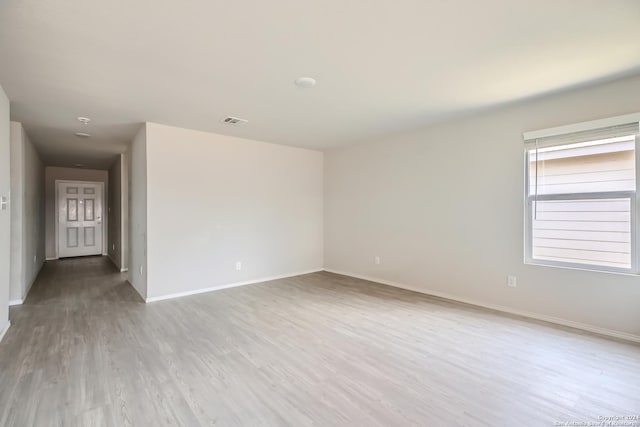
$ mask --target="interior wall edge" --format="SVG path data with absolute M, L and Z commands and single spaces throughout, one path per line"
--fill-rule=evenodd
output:
M 130 277 L 128 277 L 126 281 L 136 292 L 141 298 L 143 302 L 146 302 L 146 298 L 147 299 L 141 292 L 132 282 Z
M 32 288 L 33 284 L 36 282 L 41 271 L 44 267 L 44 262 L 41 262 L 32 280 L 28 283 L 23 296 L 22 301 L 26 300 L 29 293 Z
M 23 216 L 25 185 L 25 157 L 24 130 L 22 124 L 16 121 L 10 121 L 10 210 L 11 214 L 10 221 L 11 226 L 10 243 L 10 288 L 9 299 L 16 300 L 22 296 L 25 278 L 24 269 L 24 237 L 25 233 Z
M 116 268 L 120 271 L 121 271 L 121 267 L 120 266 L 110 253 L 109 253 L 106 255 L 108 258 Z

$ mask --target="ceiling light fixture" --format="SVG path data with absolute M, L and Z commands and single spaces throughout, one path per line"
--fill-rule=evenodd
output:
M 83 138 L 87 138 L 91 137 L 91 134 L 82 132 L 77 132 L 74 134 L 78 137 Z
M 223 123 L 230 124 L 244 124 L 248 123 L 248 120 L 230 116 L 228 116 L 221 120 Z
M 77 117 L 77 120 L 84 125 L 87 125 L 91 120 L 90 118 L 84 117 Z
M 300 77 L 295 80 L 295 84 L 299 87 L 304 88 L 312 88 L 317 85 L 315 84 L 317 83 L 315 79 L 311 77 Z

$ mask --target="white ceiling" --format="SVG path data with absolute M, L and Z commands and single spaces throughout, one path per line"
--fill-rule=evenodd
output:
M 114 154 L 123 151 L 142 122 L 149 121 L 291 145 L 320 149 L 370 140 L 391 133 L 421 126 L 449 117 L 579 85 L 640 73 L 640 0 L 451 0 L 319 0 L 220 1 L 202 0 L 3 0 L 0 4 L 0 83 L 12 101 L 12 119 L 22 122 L 48 164 L 65 165 L 81 162 L 90 167 L 107 167 Z M 298 89 L 292 82 L 299 76 L 314 76 L 319 83 L 315 89 Z M 235 127 L 219 123 L 226 114 L 248 119 L 250 123 Z M 95 136 L 89 140 L 73 137 L 75 131 L 88 131 Z M 81 115 L 94 119 L 85 129 L 75 119 Z

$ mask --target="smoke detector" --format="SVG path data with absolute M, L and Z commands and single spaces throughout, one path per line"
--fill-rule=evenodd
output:
M 314 78 L 310 77 L 300 77 L 295 80 L 295 84 L 299 87 L 304 88 L 311 88 L 315 87 L 317 82 Z
M 244 124 L 248 122 L 248 120 L 230 116 L 228 116 L 221 120 L 223 123 L 236 125 L 237 124 Z

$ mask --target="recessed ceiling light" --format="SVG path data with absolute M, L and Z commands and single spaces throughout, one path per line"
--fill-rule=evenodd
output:
M 311 88 L 315 86 L 317 82 L 314 78 L 308 77 L 300 77 L 295 80 L 295 84 L 299 87 L 304 88 Z
M 91 135 L 87 133 L 81 132 L 77 132 L 74 134 L 78 137 L 83 138 L 87 138 L 91 137 Z
M 77 117 L 77 120 L 83 124 L 84 125 L 88 124 L 91 120 L 90 118 L 84 117 Z

